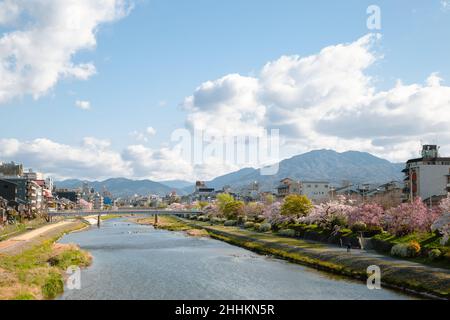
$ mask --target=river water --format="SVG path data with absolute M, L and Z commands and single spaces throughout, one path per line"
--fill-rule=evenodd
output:
M 66 290 L 61 299 L 167 299 L 171 300 L 198 299 L 387 299 L 406 299 L 410 297 L 388 290 L 370 290 L 362 283 L 336 277 L 301 266 L 276 259 L 255 254 L 247 250 L 219 241 L 207 238 L 196 238 L 187 236 L 183 233 L 158 230 L 130 222 L 125 219 L 117 219 L 104 222 L 101 228 L 93 227 L 86 231 L 66 235 L 59 242 L 64 243 L 75 243 L 93 255 L 93 265 L 81 271 L 81 290 Z

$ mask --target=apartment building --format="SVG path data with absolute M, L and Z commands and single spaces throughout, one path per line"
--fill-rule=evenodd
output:
M 439 154 L 439 147 L 436 145 L 424 145 L 422 151 L 421 157 L 407 161 L 404 171 L 405 175 L 404 201 L 410 201 L 416 197 L 420 197 L 425 201 L 432 203 L 438 202 L 441 198 L 446 196 L 450 191 L 450 157 L 441 157 Z
M 276 188 L 278 198 L 283 198 L 288 195 L 293 194 L 306 195 L 310 199 L 318 202 L 323 201 L 328 199 L 330 195 L 330 183 L 326 181 L 296 181 L 290 178 L 286 178 L 280 181 L 280 185 Z

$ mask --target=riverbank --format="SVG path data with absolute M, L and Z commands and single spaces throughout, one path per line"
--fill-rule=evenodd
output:
M 382 276 L 381 280 L 383 286 L 429 297 L 450 299 L 450 270 L 425 266 L 418 263 L 401 260 L 362 250 L 353 250 L 349 253 L 344 249 L 325 244 L 280 236 L 270 233 L 261 233 L 235 227 L 227 227 L 215 225 L 208 223 L 182 219 L 178 219 L 177 225 L 184 225 L 184 229 L 202 229 L 208 232 L 211 237 L 261 254 L 270 255 L 296 263 L 308 266 L 320 270 L 349 277 L 363 281 L 367 280 L 367 266 L 376 265 L 380 267 Z
M 52 299 L 63 292 L 64 288 L 64 280 L 66 276 L 66 271 L 69 266 L 73 266 L 86 267 L 91 264 L 92 259 L 89 253 L 85 252 L 75 245 L 66 245 L 56 244 L 56 241 L 65 234 L 72 232 L 79 231 L 86 228 L 86 224 L 79 221 L 72 221 L 42 230 L 38 229 L 34 230 L 35 235 L 31 235 L 26 239 L 6 248 L 0 249 L 0 300 L 35 300 Z M 21 236 L 26 238 L 27 234 Z
M 172 216 L 159 216 L 157 225 L 154 218 L 145 218 L 135 219 L 134 222 L 143 225 L 151 225 L 156 229 L 160 229 L 170 231 L 180 231 L 184 232 L 190 236 L 205 237 L 209 236 L 209 233 L 204 229 L 189 225 L 179 219 Z

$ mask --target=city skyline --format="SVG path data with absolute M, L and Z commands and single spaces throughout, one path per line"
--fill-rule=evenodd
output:
M 171 141 L 172 131 L 181 128 L 203 130 L 206 134 L 260 136 L 262 130 L 280 130 L 280 160 L 315 149 L 354 150 L 368 152 L 394 162 L 403 162 L 418 154 L 421 142 L 442 145 L 441 153 L 450 155 L 450 88 L 447 84 L 450 74 L 448 66 L 450 15 L 448 2 L 438 0 L 425 4 L 421 1 L 377 2 L 381 15 L 381 30 L 369 30 L 366 26 L 368 1 L 350 1 L 346 4 L 301 4 L 295 1 L 269 1 L 255 9 L 255 1 L 209 4 L 205 1 L 188 2 L 111 0 L 98 7 L 95 1 L 75 1 L 68 7 L 53 1 L 4 1 L 0 3 L 0 77 L 0 116 L 3 120 L 0 137 L 0 161 L 17 161 L 59 178 L 101 179 L 111 177 L 146 178 L 154 180 L 204 180 L 248 166 L 232 163 L 224 164 L 213 158 L 200 165 L 192 163 L 181 157 L 176 142 Z

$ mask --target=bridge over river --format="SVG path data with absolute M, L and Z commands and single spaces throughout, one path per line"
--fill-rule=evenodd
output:
M 136 208 L 118 208 L 120 209 L 102 210 L 72 210 L 54 211 L 48 213 L 51 221 L 54 216 L 65 217 L 69 218 L 72 217 L 80 217 L 97 216 L 98 221 L 98 225 L 100 225 L 101 217 L 103 215 L 115 214 L 116 215 L 149 215 L 155 217 L 155 223 L 158 224 L 158 216 L 165 215 L 174 215 L 178 216 L 183 215 L 200 215 L 204 212 L 200 210 L 175 210 Z

